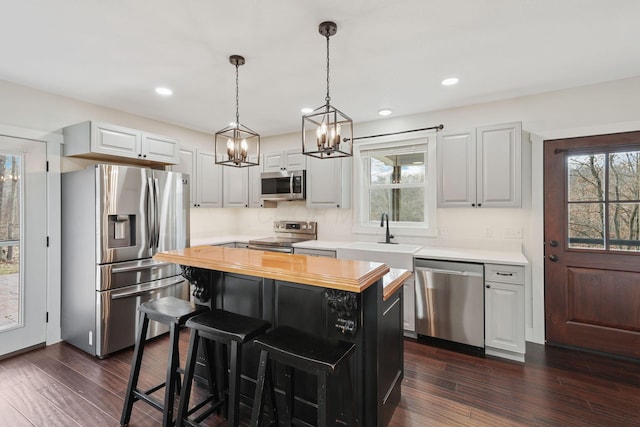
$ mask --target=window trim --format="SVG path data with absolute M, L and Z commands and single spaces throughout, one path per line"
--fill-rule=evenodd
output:
M 427 144 L 427 157 L 425 181 L 424 185 L 425 193 L 425 203 L 424 210 L 427 222 L 417 223 L 390 221 L 389 225 L 393 228 L 392 232 L 396 237 L 403 236 L 409 236 L 432 237 L 437 236 L 437 187 L 436 158 L 436 133 L 424 137 L 391 141 L 370 142 L 354 144 L 354 193 L 353 197 L 354 203 L 352 233 L 359 234 L 377 235 L 381 233 L 381 228 L 378 221 L 370 221 L 364 220 L 369 211 L 368 198 L 367 167 L 364 163 L 362 153 L 364 151 L 380 149 L 390 149 L 404 147 L 410 145 Z

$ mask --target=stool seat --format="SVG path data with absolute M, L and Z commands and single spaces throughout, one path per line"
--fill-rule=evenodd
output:
M 145 313 L 149 319 L 165 324 L 176 323 L 183 326 L 187 320 L 197 314 L 207 310 L 206 306 L 196 305 L 189 301 L 170 296 L 144 302 L 138 308 L 139 311 Z
M 197 331 L 203 336 L 214 341 L 225 342 L 235 341 L 241 343 L 245 343 L 263 333 L 270 327 L 270 323 L 263 320 L 234 313 L 228 311 L 217 309 L 213 309 L 191 318 L 186 322 L 186 326 Z
M 291 327 L 283 326 L 277 328 L 258 338 L 254 341 L 257 347 L 268 352 L 271 358 L 279 360 L 292 367 L 307 371 L 312 369 L 324 371 L 331 374 L 335 373 L 337 367 L 344 359 L 348 358 L 355 349 L 355 344 L 337 340 L 327 339 L 301 331 Z

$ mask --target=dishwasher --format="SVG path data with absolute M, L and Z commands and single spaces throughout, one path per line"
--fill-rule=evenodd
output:
M 484 349 L 484 264 L 435 260 L 416 258 L 414 262 L 415 283 L 416 323 L 416 331 L 419 336 L 435 338 Z

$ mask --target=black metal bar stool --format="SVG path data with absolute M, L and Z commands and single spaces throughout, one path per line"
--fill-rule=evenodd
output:
M 269 366 L 269 359 L 285 365 L 285 425 L 290 426 L 295 417 L 293 411 L 294 407 L 293 384 L 293 368 L 316 375 L 317 379 L 317 426 L 322 427 L 336 425 L 336 414 L 332 412 L 327 400 L 328 379 L 332 378 L 340 381 L 346 396 L 350 399 L 345 409 L 345 413 L 347 425 L 355 426 L 355 412 L 349 360 L 355 349 L 355 344 L 337 340 L 327 339 L 298 330 L 294 328 L 284 326 L 276 328 L 264 335 L 257 338 L 254 342 L 261 351 L 258 375 L 252 415 L 251 425 L 255 427 L 261 425 L 265 387 L 266 382 L 271 393 L 274 385 Z
M 139 304 L 138 310 L 140 314 L 140 326 L 135 344 L 132 365 L 120 423 L 125 427 L 129 423 L 133 406 L 136 401 L 140 400 L 163 412 L 163 427 L 171 426 L 173 422 L 174 399 L 176 391 L 180 394 L 179 351 L 179 330 L 189 318 L 208 309 L 203 306 L 197 306 L 190 302 L 173 297 L 163 297 L 158 299 Z M 139 390 L 137 386 L 145 346 L 149 320 L 156 321 L 169 326 L 170 330 L 169 353 L 165 382 L 157 385 L 145 391 Z M 165 394 L 163 403 L 150 395 L 159 390 L 165 386 Z
M 189 348 L 185 367 L 184 384 L 179 404 L 176 422 L 177 427 L 184 425 L 193 426 L 199 426 L 201 421 L 210 416 L 221 403 L 227 403 L 227 418 L 233 427 L 239 426 L 240 376 L 243 344 L 266 332 L 270 326 L 270 322 L 218 309 L 214 309 L 189 319 L 185 325 L 191 329 Z M 229 346 L 230 355 L 229 378 L 229 384 L 227 393 L 220 390 L 222 401 L 214 403 L 205 411 L 192 418 L 189 417 L 206 404 L 214 400 L 211 396 L 189 409 L 190 392 L 197 358 L 199 341 L 203 343 L 206 361 L 209 372 L 213 372 L 212 366 L 215 362 L 210 350 L 212 342 Z M 224 382 L 219 377 L 216 382 L 219 386 Z M 227 372 L 226 365 L 222 370 Z

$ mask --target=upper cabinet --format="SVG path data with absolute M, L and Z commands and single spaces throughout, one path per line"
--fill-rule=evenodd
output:
M 64 142 L 63 152 L 65 156 L 72 156 L 92 159 L 116 161 L 138 164 L 176 164 L 180 163 L 179 145 L 177 140 L 170 138 L 120 126 L 92 121 L 88 121 L 63 128 Z
M 320 159 L 311 157 L 307 159 L 307 172 L 306 176 L 307 188 L 307 198 L 306 202 L 307 208 L 351 208 L 352 168 L 352 157 L 346 157 L 331 159 Z
M 249 208 L 255 208 L 264 207 L 263 201 L 261 199 L 261 180 L 262 164 L 256 166 L 248 167 L 249 183 L 248 182 L 249 202 Z
M 298 150 L 288 150 L 280 152 L 264 153 L 263 156 L 263 172 L 277 172 L 283 170 L 302 170 L 306 169 L 306 157 Z
M 240 168 L 227 166 L 223 168 L 223 207 L 248 207 L 249 203 L 249 170 L 258 166 Z
M 198 207 L 219 208 L 223 206 L 222 194 L 223 176 L 223 167 L 215 164 L 215 153 L 206 152 L 190 147 L 182 146 L 179 151 L 180 163 L 172 167 L 173 171 L 189 174 L 191 177 L 191 207 Z
M 465 131 L 439 133 L 437 147 L 438 185 L 438 207 L 521 207 L 521 138 L 522 130 L 520 122 L 499 125 L 487 126 Z

